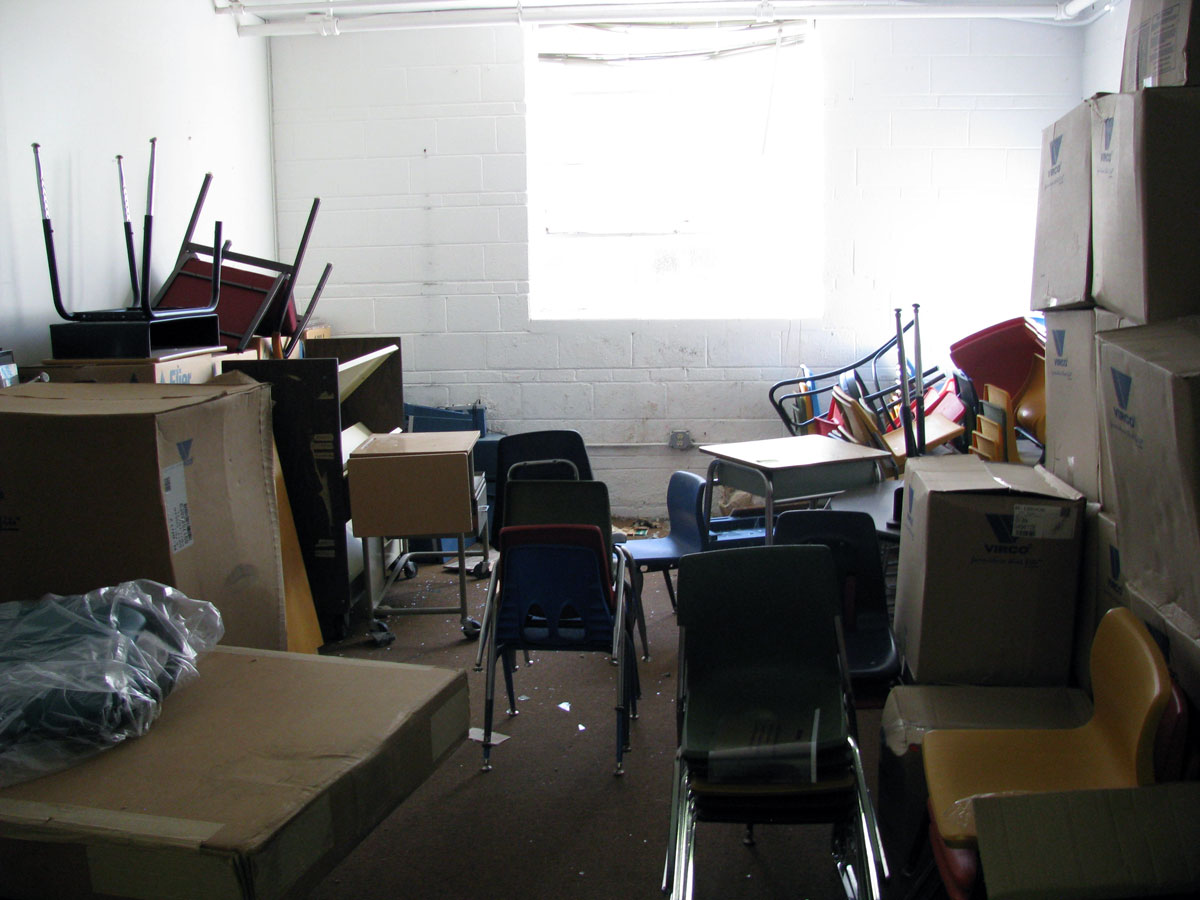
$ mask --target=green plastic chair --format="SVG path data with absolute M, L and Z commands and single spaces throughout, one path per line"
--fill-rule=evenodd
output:
M 682 557 L 677 587 L 680 646 L 678 745 L 672 793 L 670 832 L 662 889 L 676 900 L 690 900 L 695 876 L 694 845 L 696 822 L 746 822 L 746 843 L 753 843 L 754 823 L 833 823 L 833 851 L 848 898 L 878 898 L 887 869 L 857 745 L 854 709 L 840 632 L 840 596 L 832 554 L 827 546 L 777 545 L 711 551 Z

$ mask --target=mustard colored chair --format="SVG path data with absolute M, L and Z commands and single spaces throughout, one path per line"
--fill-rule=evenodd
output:
M 1093 714 L 1086 724 L 1070 729 L 934 730 L 924 737 L 923 758 L 929 794 L 930 828 L 933 855 L 948 892 L 952 897 L 970 896 L 954 870 L 961 867 L 961 849 L 975 849 L 977 842 L 972 800 L 981 795 L 1067 791 L 1133 787 L 1152 784 L 1155 779 L 1155 742 L 1161 718 L 1171 696 L 1172 684 L 1163 656 L 1144 625 L 1127 608 L 1119 607 L 1107 612 L 1097 630 L 1089 659 L 1093 690 Z

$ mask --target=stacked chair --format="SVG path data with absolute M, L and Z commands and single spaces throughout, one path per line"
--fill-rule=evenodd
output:
M 613 531 L 607 485 L 593 479 L 584 443 L 578 432 L 566 430 L 507 435 L 497 443 L 498 473 L 496 512 L 499 557 L 489 582 L 475 669 L 486 667 L 483 768 L 490 770 L 496 663 L 502 663 L 510 716 L 517 714 L 513 677 L 518 649 L 528 658 L 531 651 L 597 652 L 610 656 L 616 667 L 616 774 L 623 774 L 623 756 L 630 746 L 630 721 L 636 717 L 640 689 L 633 636 L 634 624 L 639 628 L 645 657 L 650 658 L 644 616 L 622 535 Z
M 873 518 L 868 513 L 843 510 L 817 509 L 787 511 L 779 517 L 774 534 L 774 544 L 814 544 L 829 547 L 835 562 L 847 666 L 859 708 L 882 706 L 888 692 L 899 678 L 901 670 L 900 656 L 890 622 L 882 553 Z
M 698 821 L 746 823 L 748 844 L 752 842 L 754 823 L 833 823 L 833 853 L 849 898 L 879 898 L 881 881 L 888 873 L 858 750 L 854 706 L 840 641 L 838 587 L 833 557 L 828 547 L 790 545 L 727 549 L 684 556 L 679 565 L 678 618 L 680 628 L 678 749 L 675 760 L 669 838 L 662 890 L 677 900 L 690 899 L 695 879 L 695 831 Z

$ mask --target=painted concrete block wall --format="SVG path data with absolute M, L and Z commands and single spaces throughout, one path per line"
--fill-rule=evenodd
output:
M 927 355 L 945 355 L 952 340 L 1027 310 L 1041 129 L 1083 99 L 1084 30 L 1058 26 L 982 20 L 833 20 L 817 24 L 825 71 L 827 160 L 825 313 L 818 321 L 530 321 L 525 298 L 529 279 L 525 183 L 524 41 L 519 27 L 505 27 L 272 39 L 277 197 L 281 253 L 294 244 L 312 196 L 323 198 L 306 277 L 315 280 L 319 259 L 336 266 L 321 312 L 338 334 L 400 334 L 404 349 L 407 400 L 435 404 L 486 403 L 493 428 L 509 432 L 572 426 L 583 433 L 620 514 L 662 514 L 667 478 L 675 467 L 702 471 L 708 457 L 666 448 L 669 432 L 686 428 L 697 443 L 775 437 L 785 433 L 766 401 L 766 388 L 804 363 L 819 369 L 845 363 L 894 334 L 894 307 L 921 302 Z

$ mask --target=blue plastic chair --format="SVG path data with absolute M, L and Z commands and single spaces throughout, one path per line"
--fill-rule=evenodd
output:
M 483 770 L 489 771 L 497 659 L 502 661 L 510 715 L 517 715 L 513 678 L 516 650 L 589 651 L 611 654 L 617 666 L 616 703 L 616 774 L 623 774 L 623 754 L 629 745 L 629 720 L 636 715 L 637 687 L 636 654 L 627 624 L 630 611 L 625 587 L 623 554 L 618 554 L 615 579 L 610 568 L 610 553 L 605 535 L 596 525 L 529 525 L 505 527 L 499 534 L 499 558 L 489 586 L 483 634 L 487 644 L 487 660 L 483 738 Z
M 692 472 L 681 470 L 673 473 L 668 483 L 667 500 L 670 533 L 661 537 L 627 541 L 625 548 L 634 564 L 646 572 L 663 572 L 672 608 L 676 608 L 677 604 L 671 572 L 677 568 L 681 556 L 704 549 L 699 511 L 705 479 Z
M 506 435 L 497 442 L 497 465 L 495 503 L 492 518 L 497 530 L 507 525 L 505 507 L 507 482 L 510 477 L 524 479 L 543 479 L 592 480 L 593 476 L 585 443 L 579 432 L 568 429 L 554 429 Z
M 823 509 L 787 511 L 777 521 L 774 540 L 778 544 L 823 544 L 832 550 L 841 592 L 843 625 L 848 669 L 860 706 L 881 705 L 890 687 L 900 675 L 901 663 L 887 608 L 886 588 L 881 551 L 873 517 L 864 512 Z
M 669 533 L 663 537 L 629 541 L 624 546 L 639 569 L 648 572 L 661 571 L 664 575 L 672 607 L 676 609 L 677 601 L 670 573 L 678 567 L 679 558 L 689 553 L 711 550 L 761 545 L 765 543 L 764 516 L 735 516 L 707 517 L 703 505 L 705 478 L 684 469 L 673 473 L 669 481 L 667 496 L 669 524 Z

